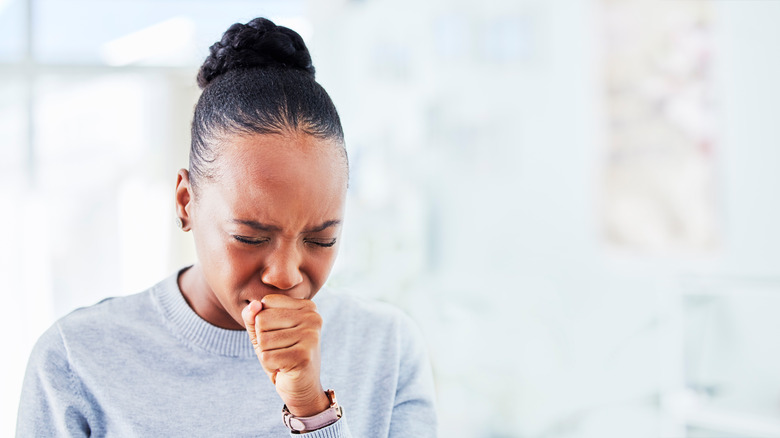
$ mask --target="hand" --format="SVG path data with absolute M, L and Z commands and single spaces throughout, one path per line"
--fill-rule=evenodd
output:
M 242 317 L 258 358 L 263 368 L 291 413 L 296 416 L 309 416 L 317 414 L 325 410 L 330 406 L 330 402 L 320 382 L 320 337 L 322 318 L 316 311 L 316 306 L 311 300 L 291 298 L 285 295 L 274 294 L 265 296 L 261 301 L 253 301 L 242 310 Z

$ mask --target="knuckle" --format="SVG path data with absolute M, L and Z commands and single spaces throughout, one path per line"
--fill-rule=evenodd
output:
M 307 339 L 313 340 L 318 342 L 319 340 L 320 335 L 320 331 L 316 329 L 308 329 L 304 332 Z
M 263 316 L 263 318 L 259 318 L 257 322 L 256 323 L 256 328 L 258 328 L 262 331 L 268 330 L 270 326 L 273 321 L 274 314 L 273 313 L 269 313 Z
M 270 351 L 262 351 L 259 353 L 260 359 L 263 363 L 270 363 L 274 361 L 275 356 L 274 352 Z
M 322 316 L 320 315 L 316 312 L 310 312 L 305 316 L 305 320 L 307 325 L 312 327 L 319 328 L 322 326 L 323 322 Z

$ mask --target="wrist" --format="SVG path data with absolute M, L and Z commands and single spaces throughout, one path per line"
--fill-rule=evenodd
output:
M 320 413 L 330 408 L 331 402 L 327 394 L 324 389 L 320 389 L 320 391 L 311 397 L 307 397 L 300 399 L 292 399 L 289 401 L 284 401 L 288 411 L 293 415 L 297 417 L 309 417 Z
M 343 415 L 343 410 L 337 402 L 335 394 L 333 390 L 329 390 L 324 393 L 329 402 L 328 408 L 314 415 L 304 417 L 293 415 L 286 404 L 283 409 L 283 419 L 286 426 L 295 434 L 312 432 L 331 425 L 339 420 Z

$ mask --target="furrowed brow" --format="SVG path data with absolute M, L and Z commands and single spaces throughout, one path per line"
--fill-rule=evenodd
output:
M 232 222 L 236 224 L 245 225 L 257 230 L 262 231 L 282 231 L 279 227 L 271 225 L 261 223 L 256 221 L 250 220 L 237 219 L 233 219 Z
M 305 232 L 303 233 L 314 233 L 318 232 L 323 231 L 331 227 L 339 225 L 342 222 L 339 220 L 329 220 L 319 225 L 303 231 Z

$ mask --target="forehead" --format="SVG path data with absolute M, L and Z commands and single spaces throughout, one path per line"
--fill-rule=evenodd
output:
M 273 133 L 231 137 L 221 145 L 219 156 L 215 162 L 216 178 L 209 184 L 221 199 L 226 215 L 238 216 L 242 219 L 259 219 L 265 221 L 304 225 L 310 221 L 338 219 L 342 213 L 347 183 L 346 165 L 339 144 L 332 141 L 319 139 L 306 134 L 277 135 Z

